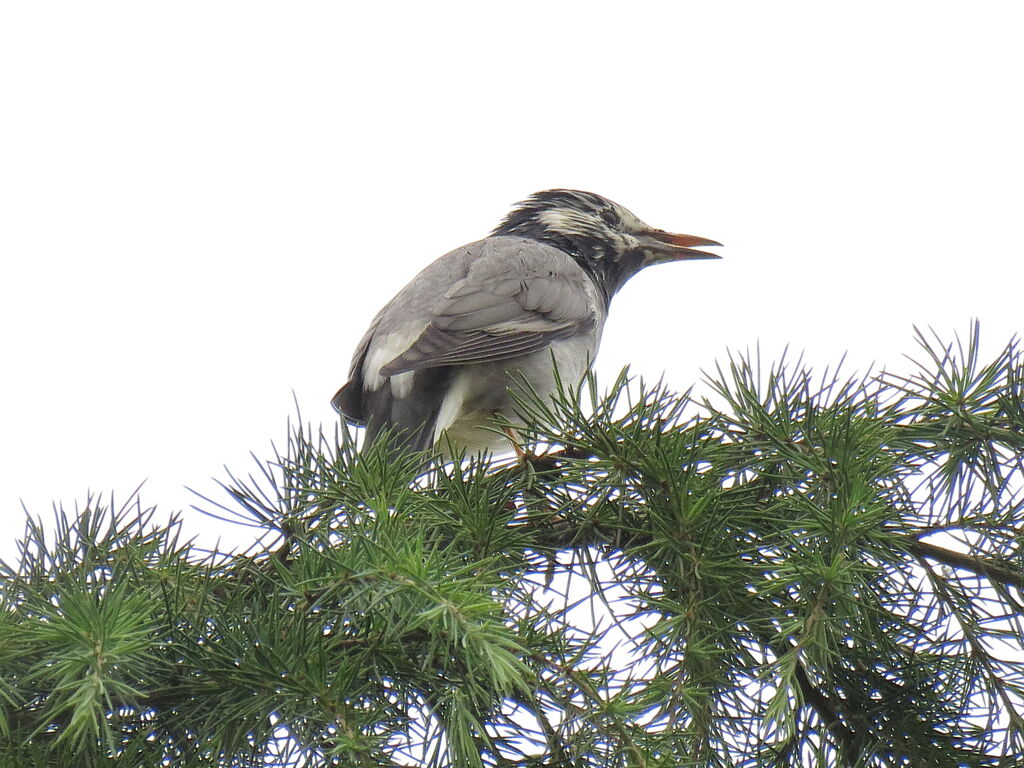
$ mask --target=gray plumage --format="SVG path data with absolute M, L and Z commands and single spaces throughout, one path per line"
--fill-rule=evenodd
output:
M 509 449 L 510 441 L 492 430 L 494 414 L 515 420 L 514 403 L 508 389 L 519 376 L 543 397 L 556 390 L 556 374 L 564 383 L 578 384 L 595 357 L 612 296 L 630 276 L 649 264 L 673 260 L 717 257 L 688 247 L 694 245 L 718 245 L 714 241 L 653 230 L 620 206 L 594 194 L 570 190 L 539 192 L 515 208 L 490 237 L 453 250 L 426 267 L 377 314 L 353 355 L 349 379 L 331 401 L 350 423 L 367 426 L 367 442 L 373 442 L 384 428 L 392 431 L 394 446 L 405 445 L 415 450 L 450 446 L 468 451 Z

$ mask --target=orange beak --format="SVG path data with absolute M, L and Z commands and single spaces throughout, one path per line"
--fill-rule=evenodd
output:
M 695 249 L 699 246 L 722 246 L 719 242 L 710 239 L 689 235 L 669 233 L 661 230 L 653 229 L 646 232 L 639 238 L 651 264 L 677 260 L 720 259 L 719 255 Z

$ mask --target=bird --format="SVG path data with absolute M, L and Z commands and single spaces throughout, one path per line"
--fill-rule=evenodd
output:
M 391 451 L 437 450 L 444 458 L 481 452 L 521 452 L 514 431 L 495 428 L 497 416 L 509 424 L 516 421 L 516 394 L 527 388 L 543 399 L 583 380 L 596 355 L 613 297 L 630 278 L 648 266 L 675 261 L 721 258 L 696 248 L 722 245 L 711 239 L 670 233 L 647 225 L 625 207 L 594 193 L 570 189 L 551 189 L 535 193 L 514 206 L 490 235 L 445 254 L 421 271 L 378 312 L 353 353 L 348 380 L 332 398 L 332 405 L 349 424 L 366 427 L 364 444 L 369 446 L 386 434 Z

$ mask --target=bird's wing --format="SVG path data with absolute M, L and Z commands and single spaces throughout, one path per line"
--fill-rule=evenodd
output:
M 543 244 L 519 238 L 497 237 L 478 242 L 479 256 L 472 260 L 464 277 L 445 288 L 441 300 L 435 303 L 425 326 L 409 347 L 380 368 L 380 376 L 388 377 L 409 371 L 505 360 L 539 351 L 554 341 L 575 335 L 595 325 L 599 313 L 597 291 L 589 276 L 564 252 Z

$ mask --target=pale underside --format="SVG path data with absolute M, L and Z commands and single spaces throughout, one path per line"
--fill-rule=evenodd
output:
M 579 386 L 597 349 L 586 339 L 576 338 L 554 343 L 548 348 L 524 357 L 498 363 L 467 366 L 457 371 L 441 403 L 432 433 L 433 441 L 447 458 L 453 453 L 503 452 L 513 449 L 508 435 L 496 428 L 494 415 L 515 424 L 518 419 L 515 400 L 509 392 L 514 392 L 527 402 L 534 396 L 544 400 L 557 394 L 559 382 L 563 388 L 570 390 Z M 529 392 L 523 391 L 523 380 L 529 382 Z

